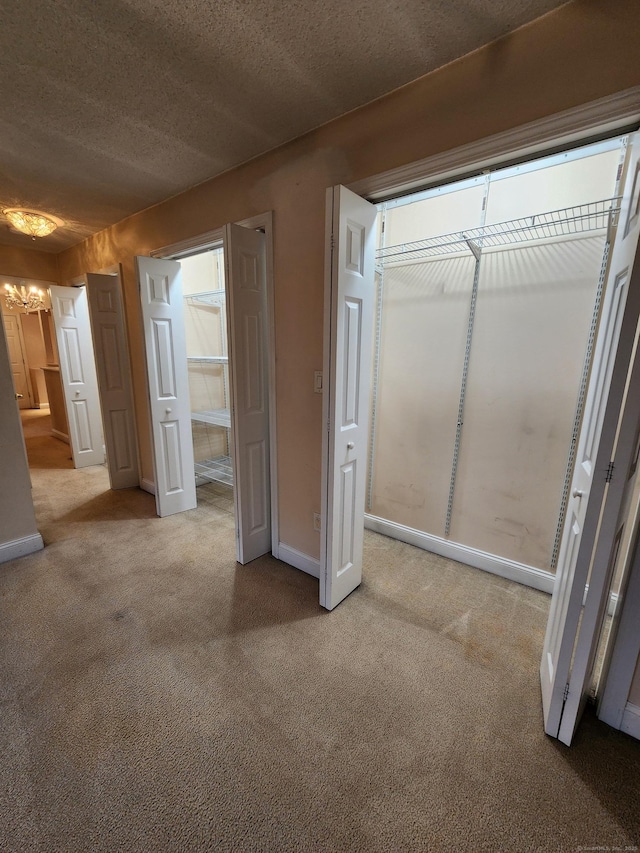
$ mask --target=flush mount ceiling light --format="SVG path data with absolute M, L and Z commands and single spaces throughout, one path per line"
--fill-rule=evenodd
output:
M 2 211 L 4 215 L 15 229 L 34 238 L 47 236 L 63 223 L 59 220 L 49 215 L 45 215 L 37 211 L 10 208 Z

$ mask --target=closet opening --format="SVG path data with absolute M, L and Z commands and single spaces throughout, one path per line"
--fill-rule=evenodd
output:
M 10 300 L 1 297 L 1 312 L 8 348 L 14 387 L 23 435 L 26 441 L 34 435 L 40 437 L 46 456 L 46 464 L 52 467 L 72 468 L 73 464 L 69 445 L 67 419 L 59 373 L 59 363 L 55 333 L 48 290 L 49 282 L 3 276 L 0 284 L 29 289 L 34 288 L 39 292 L 45 307 L 30 310 L 20 309 L 10 304 Z
M 392 537 L 547 592 L 552 590 L 601 305 L 607 281 L 609 254 L 620 211 L 620 181 L 627 151 L 627 135 L 621 136 L 380 203 L 377 207 L 376 294 L 365 526 Z
M 233 495 L 234 477 L 232 453 L 228 333 L 227 322 L 227 298 L 223 247 L 219 245 L 179 258 L 181 266 L 187 367 L 196 490 L 198 503 L 206 496 L 233 514 Z
M 272 452 L 271 360 L 273 355 L 270 243 L 271 215 L 265 214 L 241 225 L 231 223 L 213 233 L 153 252 L 153 257 L 136 257 L 145 339 L 146 363 L 150 402 L 156 504 L 158 515 L 165 516 L 194 508 L 201 499 L 232 502 L 236 533 L 236 558 L 242 565 L 272 550 Z
M 23 310 L 12 306 L 2 293 L 0 297 L 2 318 L 5 329 L 18 408 L 22 410 L 33 409 L 49 409 L 49 399 L 44 370 L 49 366 L 57 366 L 58 362 L 50 300 L 47 290 L 49 282 L 26 280 L 3 276 L 0 282 L 3 286 L 35 288 L 40 292 L 44 307 L 33 310 Z
M 36 312 L 5 314 L 5 325 L 8 330 L 18 402 L 22 411 L 23 433 L 31 439 L 38 439 L 37 466 L 81 468 L 104 464 L 108 472 L 111 490 L 138 486 L 137 446 L 131 386 L 129 352 L 125 325 L 119 273 L 114 270 L 108 274 L 88 274 L 73 281 L 71 286 L 64 287 L 48 282 L 38 282 L 44 307 Z

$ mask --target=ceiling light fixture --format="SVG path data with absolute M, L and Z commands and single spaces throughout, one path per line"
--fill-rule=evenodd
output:
M 6 283 L 4 293 L 7 308 L 21 308 L 26 313 L 33 311 L 37 311 L 45 308 L 44 296 L 44 292 L 32 285 L 28 290 L 24 284 L 19 287 Z
M 15 229 L 30 236 L 35 240 L 36 237 L 44 237 L 50 234 L 62 223 L 37 211 L 10 208 L 3 210 L 3 213 Z

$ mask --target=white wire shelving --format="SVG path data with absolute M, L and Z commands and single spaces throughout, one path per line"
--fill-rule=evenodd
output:
M 193 355 L 187 357 L 188 369 L 193 377 L 198 380 L 196 397 L 201 407 L 191 411 L 191 420 L 198 432 L 197 450 L 194 445 L 195 460 L 194 471 L 198 486 L 207 481 L 233 486 L 233 467 L 230 455 L 230 439 L 231 415 L 229 407 L 228 378 L 228 357 L 227 352 L 226 327 L 224 320 L 219 325 L 219 339 L 211 341 L 212 349 L 222 354 L 214 355 Z M 226 289 L 218 289 L 185 295 L 185 303 L 194 308 L 214 308 L 224 312 Z M 221 442 L 227 453 L 218 455 Z M 219 428 L 225 432 L 221 438 Z M 221 391 L 219 383 L 221 377 L 222 383 Z
M 184 297 L 187 302 L 193 304 L 207 305 L 219 307 L 223 304 L 226 293 L 225 289 L 216 289 L 218 290 L 205 291 L 194 294 L 189 294 Z
M 516 246 L 528 243 L 609 230 L 616 224 L 620 208 L 620 196 L 498 223 L 380 248 L 376 253 L 376 262 L 379 267 L 394 263 L 423 260 L 444 255 L 470 252 L 476 256 L 482 251 L 507 246 Z

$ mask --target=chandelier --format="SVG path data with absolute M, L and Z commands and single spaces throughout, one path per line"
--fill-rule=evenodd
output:
M 37 311 L 45 308 L 44 292 L 32 285 L 27 291 L 26 285 L 21 285 L 19 288 L 15 285 L 11 285 L 7 283 L 4 288 L 5 303 L 8 308 L 15 308 L 22 309 L 26 313 L 33 311 Z
M 33 241 L 38 237 L 45 237 L 54 231 L 61 223 L 36 211 L 9 208 L 2 211 L 4 215 L 15 229 L 32 237 Z

